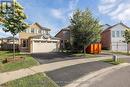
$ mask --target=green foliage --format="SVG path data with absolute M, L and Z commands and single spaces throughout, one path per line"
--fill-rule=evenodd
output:
M 130 30 L 127 29 L 124 33 L 125 42 L 128 43 L 130 43 Z
M 99 21 L 95 18 L 93 16 L 90 10 L 88 9 L 84 10 L 86 11 L 82 11 L 78 10 L 74 13 L 72 18 L 71 19 L 71 26 L 70 30 L 71 28 L 72 40 L 74 48 L 83 49 L 85 45 L 86 46 L 87 46 L 91 44 L 92 43 L 99 42 L 100 40 L 100 34 L 101 30 L 100 28 Z
M 125 41 L 123 41 L 127 43 L 127 54 L 129 54 L 129 49 L 128 45 L 130 42 L 130 30 L 128 28 L 124 33 L 124 35 Z
M 26 17 L 27 18 L 23 11 L 23 7 L 17 2 L 13 2 L 13 5 L 12 5 L 7 8 L 8 7 L 4 7 L 7 5 L 3 5 L 1 4 L 0 6 L 3 6 L 3 8 L 1 12 L 0 13 L 0 18 L 2 18 L 3 22 L 2 20 L 2 25 L 4 28 L 2 29 L 6 32 L 9 32 L 13 35 L 15 35 L 20 32 L 27 28 L 28 26 L 28 25 L 25 21 Z M 6 12 L 3 12 L 4 11 Z

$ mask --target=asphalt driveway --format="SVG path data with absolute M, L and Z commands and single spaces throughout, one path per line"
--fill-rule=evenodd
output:
M 67 60 L 78 59 L 82 57 L 74 57 L 74 56 L 63 53 L 35 53 L 37 54 L 32 54 L 33 57 L 41 64 L 43 64 L 55 62 Z
M 74 65 L 63 68 L 48 72 L 46 72 L 47 76 L 48 76 L 54 81 L 61 87 L 66 85 L 79 78 L 90 73 L 101 69 L 104 68 L 111 66 L 113 65 L 111 64 L 99 61 L 96 62 L 91 62 L 75 65 Z
M 79 56 L 81 57 L 78 57 L 64 53 L 59 53 L 61 52 L 57 53 L 36 53 L 31 55 L 41 64 L 45 64 L 55 62 L 62 61 L 76 59 L 80 59 L 85 57 Z M 107 54 L 101 54 L 93 56 L 94 57 L 111 57 L 111 55 Z

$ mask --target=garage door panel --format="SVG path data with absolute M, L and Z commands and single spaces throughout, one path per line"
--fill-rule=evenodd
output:
M 112 43 L 112 51 L 127 51 L 127 44 L 125 43 Z
M 48 42 L 50 43 L 46 42 L 42 43 L 44 42 L 34 42 L 33 45 L 33 51 L 31 52 L 35 53 L 39 53 L 52 52 L 57 52 L 58 51 L 57 44 L 58 43 Z

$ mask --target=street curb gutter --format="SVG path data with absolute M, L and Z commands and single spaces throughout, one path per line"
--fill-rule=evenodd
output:
M 122 63 L 123 64 L 116 65 L 111 67 L 108 67 L 109 68 L 102 69 L 98 71 L 89 74 L 88 75 L 84 76 L 63 87 L 82 87 L 80 85 L 84 84 L 85 83 L 85 87 L 88 87 L 93 79 L 97 78 L 104 75 L 106 75 L 114 71 L 127 66 L 130 66 L 130 63 Z M 86 82 L 86 83 L 85 83 Z

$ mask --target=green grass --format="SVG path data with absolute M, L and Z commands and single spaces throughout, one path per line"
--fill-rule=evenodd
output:
M 84 53 L 76 53 L 71 55 L 74 55 L 72 56 L 80 57 L 93 58 L 98 56 L 95 54 L 87 54 L 87 52 L 84 56 Z
M 1 86 L 3 87 L 60 87 L 58 85 L 49 78 L 41 73 L 39 73 L 34 75 L 33 75 L 22 78 L 12 81 L 6 83 Z
M 126 53 L 128 52 L 110 52 L 116 54 L 128 55 L 130 55 L 130 53 L 128 54 Z
M 16 70 L 23 68 L 32 67 L 30 66 L 38 65 L 38 63 L 34 58 L 29 55 L 22 55 L 18 52 L 16 52 L 16 56 L 21 56 L 25 58 L 24 60 L 17 61 L 13 62 L 5 63 L 4 64 L 0 63 L 0 72 L 4 72 Z M 12 57 L 13 53 L 8 51 L 0 51 L 0 59 L 3 60 L 6 58 L 8 58 Z
M 127 55 L 130 55 L 130 53 L 128 54 L 126 53 L 128 52 L 122 52 L 114 51 L 106 50 L 102 50 L 102 52 L 115 54 Z
M 109 63 L 115 65 L 116 65 L 126 62 L 124 60 L 120 59 L 119 59 L 116 61 L 115 61 L 112 59 L 104 59 L 106 60 L 101 60 L 101 61 Z

